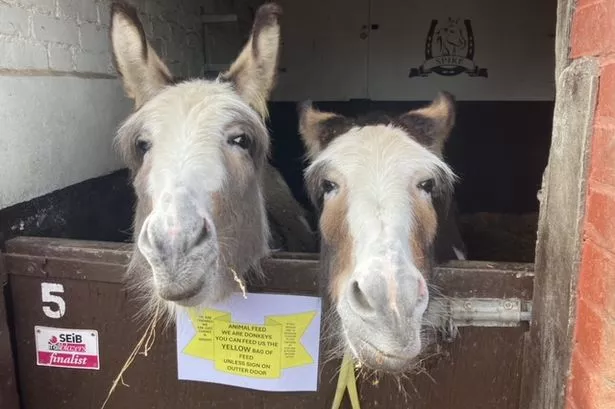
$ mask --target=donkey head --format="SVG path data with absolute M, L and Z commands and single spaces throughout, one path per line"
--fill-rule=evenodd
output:
M 175 82 L 168 68 L 147 41 L 135 9 L 122 3 L 112 5 L 111 38 L 115 63 L 127 94 L 135 103 L 135 110 L 119 128 L 116 139 L 119 149 L 132 173 L 137 200 L 134 231 L 134 253 L 129 271 L 153 302 L 163 301 L 168 307 L 206 305 L 223 299 L 237 287 L 234 281 L 256 264 L 267 252 L 268 231 L 261 181 L 270 144 L 269 136 L 264 122 L 267 115 L 267 100 L 273 87 L 277 66 L 280 36 L 279 18 L 281 11 L 277 5 L 269 3 L 258 9 L 250 39 L 228 71 L 213 81 L 198 79 Z
M 354 356 L 370 368 L 393 373 L 408 370 L 422 349 L 421 322 L 429 300 L 427 282 L 433 265 L 433 247 L 440 213 L 447 210 L 454 177 L 452 170 L 442 161 L 441 151 L 454 123 L 454 102 L 452 96 L 442 93 L 430 106 L 409 112 L 395 118 L 384 117 L 354 120 L 332 113 L 317 111 L 308 103 L 301 107 L 300 130 L 311 162 L 306 172 L 307 185 L 314 203 L 320 212 L 321 254 L 323 267 L 326 271 L 327 287 L 338 320 L 336 324 L 341 350 L 350 349 Z

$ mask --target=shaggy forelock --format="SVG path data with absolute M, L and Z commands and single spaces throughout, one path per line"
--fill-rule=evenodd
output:
M 457 179 L 453 171 L 442 159 L 420 143 L 415 136 L 409 134 L 403 127 L 390 123 L 378 125 L 355 126 L 333 139 L 327 147 L 316 156 L 305 172 L 307 188 L 314 206 L 321 207 L 320 183 L 329 169 L 344 165 L 339 164 L 342 157 L 345 165 L 360 166 L 370 166 L 365 163 L 365 152 L 361 153 L 361 141 L 357 138 L 353 141 L 354 134 L 370 126 L 373 133 L 396 131 L 415 146 L 417 154 L 408 160 L 407 165 L 409 170 L 421 171 L 426 176 L 434 178 L 436 182 L 435 196 L 441 198 L 448 204 L 453 191 L 453 186 Z M 354 155 L 345 149 L 353 142 L 357 148 Z M 395 145 L 400 139 L 391 139 L 390 144 L 386 149 L 396 149 Z

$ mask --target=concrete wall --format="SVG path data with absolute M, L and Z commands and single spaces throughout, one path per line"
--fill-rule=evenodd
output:
M 131 104 L 125 97 L 112 65 L 108 35 L 110 2 L 105 0 L 4 0 L 0 2 L 0 158 L 0 209 L 14 205 L 82 181 L 114 171 L 122 167 L 112 149 L 112 138 L 117 125 L 130 112 Z M 202 72 L 203 62 L 199 0 L 132 0 L 140 12 L 148 37 L 158 52 L 168 63 L 175 75 L 188 76 Z

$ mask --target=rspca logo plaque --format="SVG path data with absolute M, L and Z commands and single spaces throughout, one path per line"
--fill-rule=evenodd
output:
M 470 19 L 464 20 L 449 18 L 441 23 L 437 20 L 432 20 L 427 36 L 425 46 L 425 60 L 421 66 L 410 70 L 409 77 L 425 77 L 433 73 L 445 76 L 454 76 L 465 73 L 472 77 L 488 77 L 487 68 L 480 68 L 474 63 L 475 43 Z

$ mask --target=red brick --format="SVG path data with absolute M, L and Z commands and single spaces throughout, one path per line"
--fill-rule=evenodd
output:
M 591 308 L 583 299 L 579 299 L 577 306 L 577 316 L 575 332 L 574 347 L 576 352 L 583 357 L 586 363 L 586 367 L 599 377 L 610 380 L 615 378 L 615 356 L 612 343 L 615 339 L 615 322 L 602 314 L 602 310 Z
M 571 373 L 569 381 L 570 386 L 567 393 L 567 400 L 571 400 L 577 408 L 588 409 L 613 409 L 615 400 L 615 387 L 607 380 L 588 365 L 580 354 L 573 352 L 571 367 Z
M 579 300 L 583 300 L 595 309 L 604 311 L 605 315 L 611 318 L 615 317 L 615 256 L 609 253 L 595 244 L 592 240 L 587 240 L 584 244 L 578 288 Z
M 567 400 L 566 398 L 566 404 L 565 408 L 568 409 L 577 409 L 577 407 L 572 400 L 573 399 L 568 398 Z
M 582 359 L 586 370 L 596 376 L 600 381 L 604 390 L 600 395 L 615 397 L 615 352 L 613 347 L 615 343 L 615 317 L 611 314 L 615 307 L 615 257 L 589 240 L 586 239 L 583 250 L 578 289 L 577 308 L 573 349 L 578 359 Z M 571 382 L 572 388 L 575 382 Z M 575 402 L 580 407 L 579 402 Z
M 592 365 L 593 369 L 598 369 L 605 358 L 605 349 L 604 351 L 605 337 L 604 333 L 605 327 L 605 321 L 581 298 L 579 298 L 577 304 L 577 311 L 575 327 L 574 345 L 575 351 L 583 356 Z
M 615 118 L 615 61 L 609 60 L 609 62 L 602 66 L 600 76 L 597 111 L 596 112 L 597 116 L 604 116 L 612 118 Z M 611 18 L 615 20 L 615 15 Z M 615 41 L 615 38 L 610 40 Z
M 577 352 L 575 351 L 572 356 L 571 364 L 570 385 L 568 392 L 568 398 L 571 399 L 578 408 L 589 409 L 599 409 L 594 404 L 594 397 L 595 391 L 592 390 L 592 380 L 588 371 L 584 364 L 583 360 Z
M 585 219 L 585 235 L 609 251 L 615 254 L 615 188 L 595 182 L 590 182 Z
M 613 12 L 615 8 L 611 0 L 588 4 L 584 7 L 577 8 L 573 17 L 571 36 L 571 58 L 576 58 L 584 56 L 594 56 L 603 55 L 615 47 L 613 39 L 615 38 L 615 15 Z
M 615 385 L 607 380 L 601 378 L 599 396 L 597 400 L 600 408 L 606 408 L 610 409 L 615 407 Z
M 595 126 L 592 140 L 591 167 L 590 178 L 592 179 L 611 186 L 615 186 L 615 128 L 607 127 Z M 611 109 L 615 112 L 615 106 L 613 106 Z M 607 110 L 604 108 L 603 112 Z
M 602 3 L 605 1 L 603 0 L 577 0 L 576 5 L 576 9 L 578 10 L 583 7 L 597 3 Z
M 606 351 L 605 360 L 601 363 L 601 367 L 599 372 L 601 375 L 613 389 L 613 393 L 615 394 L 615 352 L 614 348 L 615 344 L 615 322 L 612 320 L 607 324 L 605 340 L 605 347 Z M 614 403 L 613 407 L 615 407 L 615 399 Z

